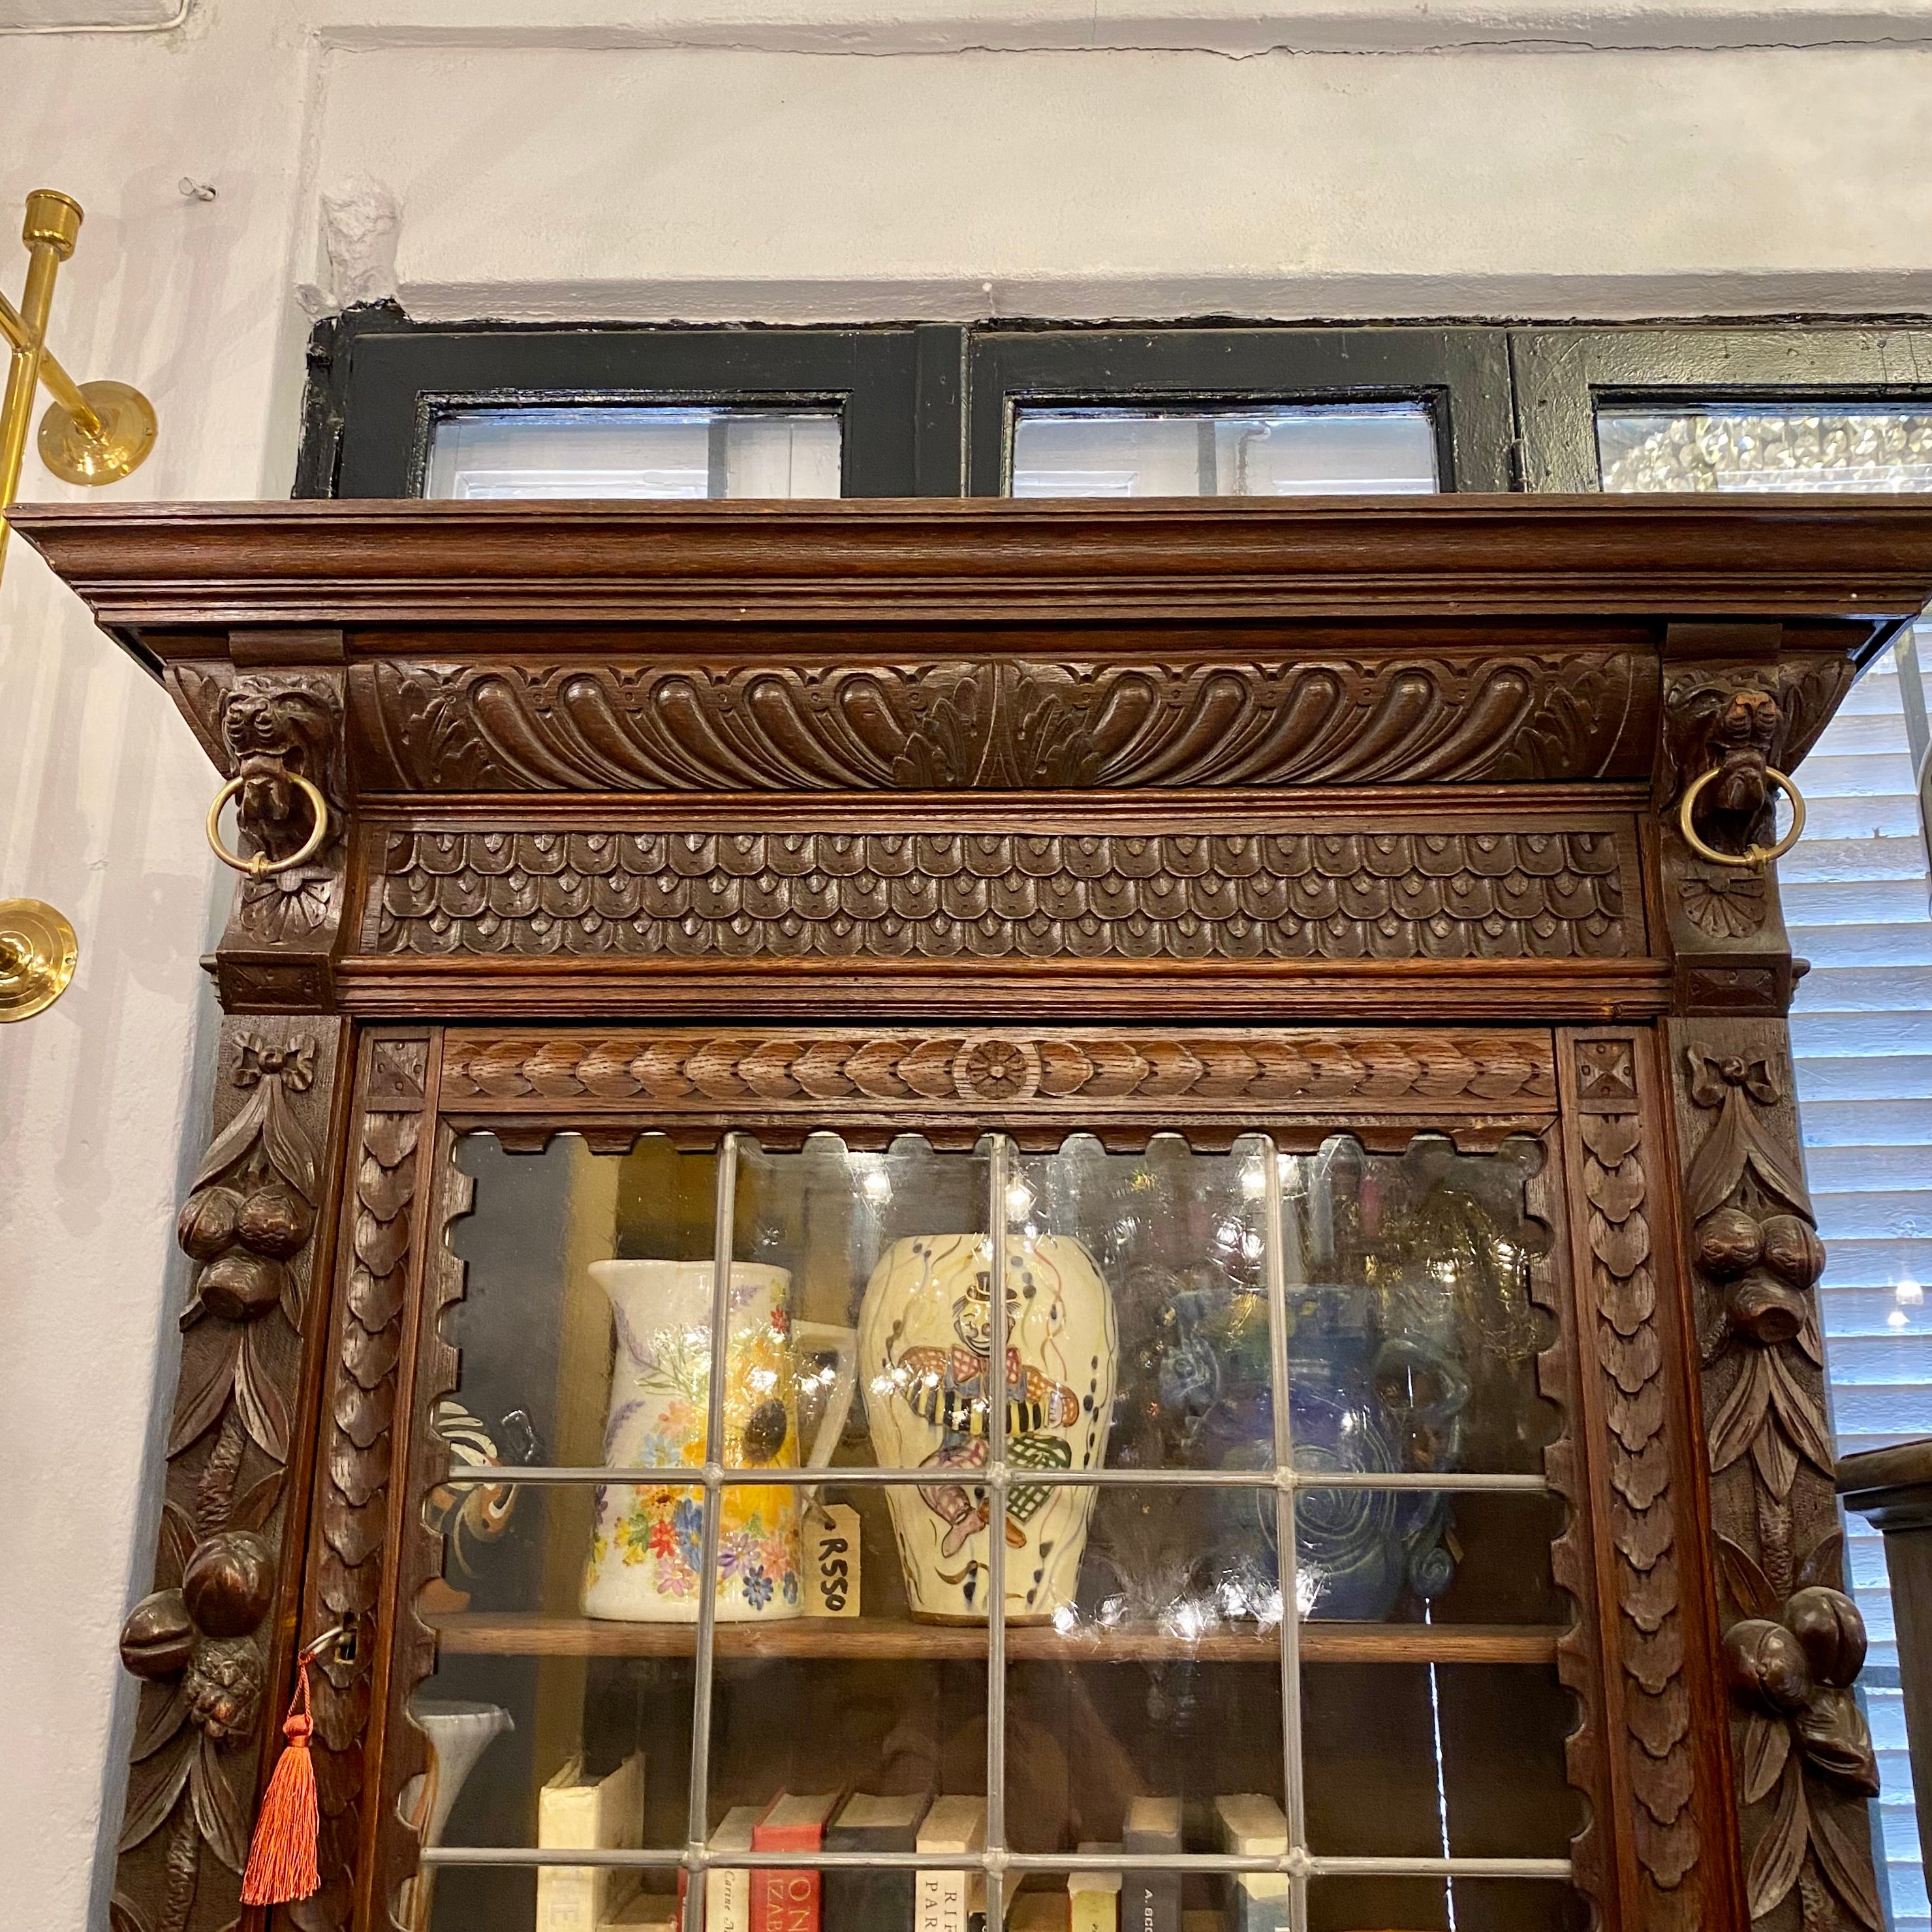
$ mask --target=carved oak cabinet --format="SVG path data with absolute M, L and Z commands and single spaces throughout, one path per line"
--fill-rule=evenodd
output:
M 659 1922 L 760 1932 L 815 1885 L 823 1932 L 967 1931 L 962 1896 L 1017 1925 L 1068 1923 L 1070 1889 L 1118 1874 L 1120 1924 L 1312 1928 L 1877 1928 L 1859 1618 L 1844 1588 L 1814 1288 L 1823 1264 L 1798 1154 L 1785 1015 L 1795 982 L 1768 846 L 1777 796 L 1850 683 L 1932 594 L 1932 508 L 1897 500 L 1777 498 L 1016 505 L 992 502 L 634 506 L 354 503 L 20 508 L 22 532 L 166 687 L 237 799 L 244 874 L 211 969 L 224 1011 L 214 1118 L 180 1225 L 188 1287 L 155 1585 L 128 1619 L 123 1655 L 143 1683 L 113 1912 L 120 1932 L 212 1932 L 236 1920 L 249 1828 L 311 1641 L 322 1888 L 278 1923 L 502 1932 Z

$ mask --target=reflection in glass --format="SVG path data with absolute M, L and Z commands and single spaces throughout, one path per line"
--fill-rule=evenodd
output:
M 1310 1848 L 1319 1856 L 1562 1857 L 1574 1822 L 1561 1751 L 1575 1713 L 1553 1676 L 1554 1642 L 1573 1611 L 1549 1574 L 1562 1508 L 1539 1483 L 1556 1418 L 1534 1386 L 1550 1321 L 1529 1299 L 1530 1262 L 1547 1234 L 1524 1213 L 1534 1144 L 1465 1156 L 1438 1136 L 1382 1154 L 1342 1138 L 1294 1156 L 1255 1136 L 1210 1154 L 1165 1134 L 1126 1154 L 1081 1134 L 1044 1153 L 989 1137 L 970 1153 L 906 1139 L 872 1152 L 818 1134 L 790 1152 L 737 1138 L 730 1162 L 646 1136 L 624 1154 L 596 1154 L 568 1136 L 531 1155 L 466 1138 L 457 1160 L 477 1181 L 473 1210 L 452 1228 L 467 1291 L 442 1317 L 460 1372 L 436 1417 L 453 1469 L 424 1500 L 446 1562 L 417 1604 L 440 1643 L 418 1715 L 500 1712 L 447 1802 L 446 1846 L 544 1846 L 546 1808 L 644 1771 L 634 1844 L 668 1856 L 698 1822 L 715 1838 L 788 1793 L 983 1798 L 999 1771 L 1008 1847 L 1048 1858 L 1119 1840 L 1164 1806 L 1187 1854 L 1226 1852 L 1216 1801 L 1288 1810 L 1289 1753 L 1303 1759 Z M 702 1766 L 694 1764 L 718 1209 L 728 1179 L 732 1204 L 715 1597 Z M 436 1932 L 522 1932 L 541 1919 L 537 1876 L 450 1865 L 406 1902 Z M 1277 1421 L 1292 1436 L 1296 1588 L 1284 1605 L 1276 1532 L 1290 1496 L 1274 1480 Z M 1176 1878 L 1186 1908 L 1228 1910 L 1225 1874 Z M 1556 1892 L 1525 1880 L 1494 1922 L 1543 1925 L 1518 1909 Z M 1028 1879 L 1022 1898 L 1064 1909 L 1065 1874 Z M 644 1874 L 639 1910 L 670 1909 L 669 1866 Z M 995 1547 L 1006 1582 L 1002 1633 L 988 1619 Z M 839 1600 L 814 1592 L 837 1540 Z M 988 1702 L 995 1642 L 1004 1653 L 1004 1698 Z M 1302 1720 L 1286 1736 L 1287 1688 L 1300 1682 Z M 1275 1369 L 1286 1362 L 1292 1401 L 1278 1416 Z M 532 1460 L 584 1473 L 519 1478 Z
M 1736 405 L 1690 410 L 1604 408 L 1597 413 L 1597 431 L 1603 488 L 1608 492 L 1718 492 L 1730 490 L 1894 493 L 1932 490 L 1932 412 L 1856 406 L 1821 410 L 1812 404 Z
M 837 411 L 656 406 L 584 406 L 467 409 L 447 412 L 434 422 L 423 496 L 433 499 L 637 499 L 784 498 L 839 496 L 841 421 Z
M 1106 406 L 1023 405 L 1015 412 L 1010 494 L 1016 497 L 1256 496 L 1434 493 L 1438 488 L 1436 429 L 1428 406 L 1420 401 L 1128 410 Z
M 1008 1193 L 1009 1225 L 1037 1252 L 1070 1240 L 1089 1256 L 1107 1286 L 1117 1324 L 1113 1411 L 1106 1461 L 1119 1468 L 1267 1468 L 1273 1461 L 1268 1304 L 1263 1261 L 1266 1143 L 1251 1136 L 1228 1155 L 1196 1155 L 1178 1135 L 1156 1135 L 1142 1154 L 1111 1154 L 1093 1136 L 1073 1136 L 1054 1154 L 1020 1160 Z

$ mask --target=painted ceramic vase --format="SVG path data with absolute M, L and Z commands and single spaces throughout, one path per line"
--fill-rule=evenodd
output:
M 992 1529 L 988 1493 L 979 1478 L 988 1461 L 991 1368 L 990 1237 L 928 1234 L 893 1243 L 874 1270 L 864 1297 L 858 1340 L 871 1435 L 879 1466 L 930 1470 L 931 1482 L 886 1489 L 912 1614 L 932 1622 L 978 1622 L 988 1618 L 989 1534 L 1004 1538 L 1006 1615 L 1014 1622 L 1042 1622 L 1073 1600 L 1094 1496 L 1090 1487 L 1016 1481 L 1008 1489 L 1005 1522 Z M 1016 1469 L 1090 1470 L 1104 1462 L 1119 1351 L 1112 1296 L 1090 1255 L 1070 1237 L 1007 1237 L 1006 1250 L 1006 1354 L 1004 1377 L 1006 1458 Z
M 712 1263 L 623 1259 L 592 1264 L 588 1272 L 611 1300 L 617 1337 L 603 1458 L 608 1468 L 701 1466 L 706 1460 L 714 1272 Z M 787 1270 L 736 1263 L 730 1268 L 722 1458 L 728 1467 L 794 1469 L 801 1466 L 797 1414 L 798 1352 L 823 1351 L 838 1357 L 836 1378 L 818 1434 L 802 1467 L 826 1467 L 842 1434 L 854 1390 L 854 1338 L 851 1330 L 789 1320 Z M 581 1601 L 586 1616 L 626 1622 L 697 1622 L 704 1522 L 702 1490 L 662 1485 L 602 1487 Z M 803 1609 L 800 1510 L 808 1493 L 784 1485 L 730 1486 L 722 1490 L 715 1614 L 719 1622 L 773 1621 L 799 1616 Z

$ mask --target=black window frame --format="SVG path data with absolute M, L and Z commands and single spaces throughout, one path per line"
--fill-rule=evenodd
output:
M 986 328 L 971 332 L 967 352 L 969 494 L 1004 496 L 1010 490 L 1013 430 L 1018 411 L 1030 403 L 1047 406 L 1145 407 L 1154 411 L 1416 400 L 1429 410 L 1436 432 L 1438 490 L 1505 491 L 1510 488 L 1513 430 L 1506 332 L 1492 327 L 1179 326 L 1136 328 Z
M 422 495 L 435 421 L 454 411 L 526 404 L 832 409 L 840 416 L 842 496 L 863 497 L 958 494 L 959 332 L 934 325 L 808 328 L 418 323 L 386 303 L 351 310 L 319 326 L 313 338 L 296 496 L 390 498 Z
M 1932 404 L 1932 329 L 1921 326 L 1825 322 L 1516 329 L 1509 332 L 1511 375 L 1520 426 L 1522 489 L 1535 492 L 1598 493 L 1601 487 L 1596 424 L 1600 410 L 1652 408 L 1673 412 L 1756 403 L 1769 406 Z

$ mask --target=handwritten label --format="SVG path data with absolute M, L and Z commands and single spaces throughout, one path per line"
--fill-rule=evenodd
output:
M 803 1528 L 806 1594 L 806 1614 L 811 1616 L 857 1617 L 860 1612 L 860 1538 L 859 1513 L 850 1506 L 828 1505 L 807 1512 Z

